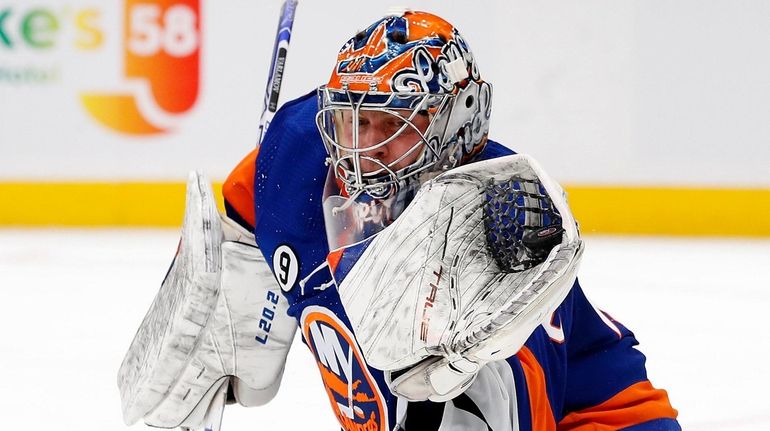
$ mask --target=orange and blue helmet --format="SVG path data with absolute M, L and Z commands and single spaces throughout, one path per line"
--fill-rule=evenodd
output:
M 384 17 L 357 34 L 342 46 L 328 83 L 319 89 L 320 109 L 317 122 L 336 174 L 351 194 L 361 191 L 381 195 L 388 190 L 392 193 L 406 179 L 430 172 L 435 173 L 454 167 L 481 151 L 486 141 L 491 110 L 492 86 L 481 79 L 475 59 L 466 41 L 450 23 L 431 13 L 408 11 L 403 13 Z M 416 131 L 420 138 L 414 145 L 425 148 L 414 148 L 410 154 L 420 153 L 418 159 L 404 167 L 397 163 L 385 163 L 369 155 L 375 146 L 360 146 L 360 135 L 351 133 L 349 143 L 342 139 L 340 123 L 346 111 L 352 118 L 359 118 L 365 111 L 377 111 L 389 114 L 405 125 L 395 132 Z M 414 125 L 413 120 L 420 114 L 428 114 L 431 124 L 424 130 Z M 358 169 L 360 158 L 370 158 L 380 169 L 365 171 Z M 377 144 L 385 146 L 397 137 L 391 136 Z
M 390 214 L 376 217 L 382 220 L 393 220 L 395 207 L 405 206 L 421 183 L 468 160 L 483 150 L 488 135 L 492 90 L 491 85 L 482 80 L 474 57 L 467 43 L 454 26 L 438 16 L 425 12 L 408 11 L 386 16 L 355 35 L 342 46 L 328 83 L 319 88 L 319 111 L 316 121 L 329 156 L 330 171 L 338 190 L 330 193 L 351 201 L 365 201 L 370 215 L 373 203 L 383 203 Z M 402 204 L 394 206 L 394 198 Z
M 437 93 L 456 92 L 455 84 L 462 84 L 462 80 L 469 78 L 479 80 L 478 72 L 467 44 L 452 25 L 439 17 L 427 13 L 409 11 L 400 16 L 388 16 L 376 22 L 347 42 L 340 50 L 336 64 L 327 86 L 336 89 L 348 89 L 354 91 L 403 92 L 424 92 Z M 462 56 L 465 61 L 460 71 L 461 79 L 453 80 L 448 76 L 454 70 L 440 70 L 443 65 Z

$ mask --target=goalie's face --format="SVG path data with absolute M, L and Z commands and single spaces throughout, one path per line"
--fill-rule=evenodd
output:
M 411 121 L 406 120 L 410 117 L 411 112 L 407 110 L 397 110 L 390 112 L 362 110 L 355 119 L 353 111 L 343 111 L 336 113 L 340 117 L 338 122 L 339 138 L 343 154 L 348 153 L 348 159 L 355 159 L 357 151 L 360 170 L 363 177 L 372 177 L 390 172 L 398 172 L 415 163 L 421 156 L 425 148 L 422 138 L 426 131 L 430 122 L 428 113 L 424 111 L 417 113 Z
M 451 110 L 452 95 L 421 93 L 401 93 L 357 92 L 320 87 L 319 92 L 320 110 L 316 117 L 318 128 L 329 155 L 328 161 L 334 174 L 339 181 L 342 194 L 355 198 L 363 194 L 375 199 L 384 199 L 394 196 L 401 188 L 413 186 L 409 183 L 424 181 L 423 175 L 436 170 L 437 157 L 441 150 L 443 133 L 446 125 L 447 115 Z
M 403 210 L 409 202 L 420 182 L 418 174 L 426 171 L 426 152 L 430 151 L 426 137 L 432 123 L 432 117 L 428 109 L 420 109 L 423 105 L 419 103 L 410 109 L 388 106 L 368 106 L 344 104 L 331 105 L 323 109 L 319 119 L 330 156 L 329 160 L 331 165 L 324 196 L 325 221 L 331 249 L 358 242 L 375 234 L 391 223 Z M 426 96 L 407 96 L 408 103 L 424 101 Z M 385 101 L 392 99 L 394 95 L 387 95 Z

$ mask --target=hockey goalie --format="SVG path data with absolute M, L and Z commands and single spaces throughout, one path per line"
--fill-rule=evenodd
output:
M 644 358 L 631 331 L 589 302 L 576 278 L 584 246 L 562 189 L 535 160 L 488 139 L 493 87 L 483 79 L 467 42 L 451 24 L 429 13 L 408 11 L 380 19 L 344 43 L 328 83 L 279 109 L 261 145 L 237 166 L 224 185 L 227 215 L 217 214 L 206 180 L 195 173 L 189 181 L 186 217 L 179 252 L 121 367 L 119 378 L 125 422 L 144 421 L 152 426 L 201 428 L 215 423 L 230 386 L 231 399 L 249 407 L 267 403 L 278 390 L 286 356 L 297 327 L 316 362 L 334 415 L 344 430 L 680 430 L 665 390 L 653 388 L 646 375 Z

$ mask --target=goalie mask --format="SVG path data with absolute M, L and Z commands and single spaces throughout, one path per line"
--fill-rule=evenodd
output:
M 491 85 L 481 79 L 473 56 L 466 42 L 451 24 L 432 14 L 408 11 L 401 14 L 384 17 L 348 41 L 341 49 L 328 84 L 319 88 L 319 112 L 315 120 L 329 156 L 330 171 L 324 198 L 327 231 L 331 250 L 366 239 L 392 222 L 408 204 L 421 183 L 472 158 L 483 150 L 486 143 L 491 106 Z

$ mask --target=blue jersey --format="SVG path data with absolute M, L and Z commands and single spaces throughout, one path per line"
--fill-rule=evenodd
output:
M 326 155 L 315 121 L 318 105 L 314 92 L 286 104 L 277 112 L 261 146 L 242 162 L 225 184 L 225 196 L 228 215 L 253 230 L 258 244 L 270 265 L 290 305 L 288 313 L 298 320 L 304 342 L 315 357 L 333 411 L 344 430 L 568 430 L 679 430 L 675 411 L 670 405 L 666 392 L 652 386 L 646 376 L 644 355 L 634 348 L 637 342 L 629 330 L 606 314 L 593 307 L 577 282 L 548 323 L 537 328 L 517 354 L 504 361 L 490 363 L 482 369 L 473 385 L 459 397 L 445 403 L 422 402 L 410 403 L 391 394 L 380 371 L 368 366 L 361 352 L 332 279 L 327 262 L 328 249 L 322 209 L 322 194 L 327 174 Z M 491 140 L 477 160 L 512 154 L 511 150 Z

